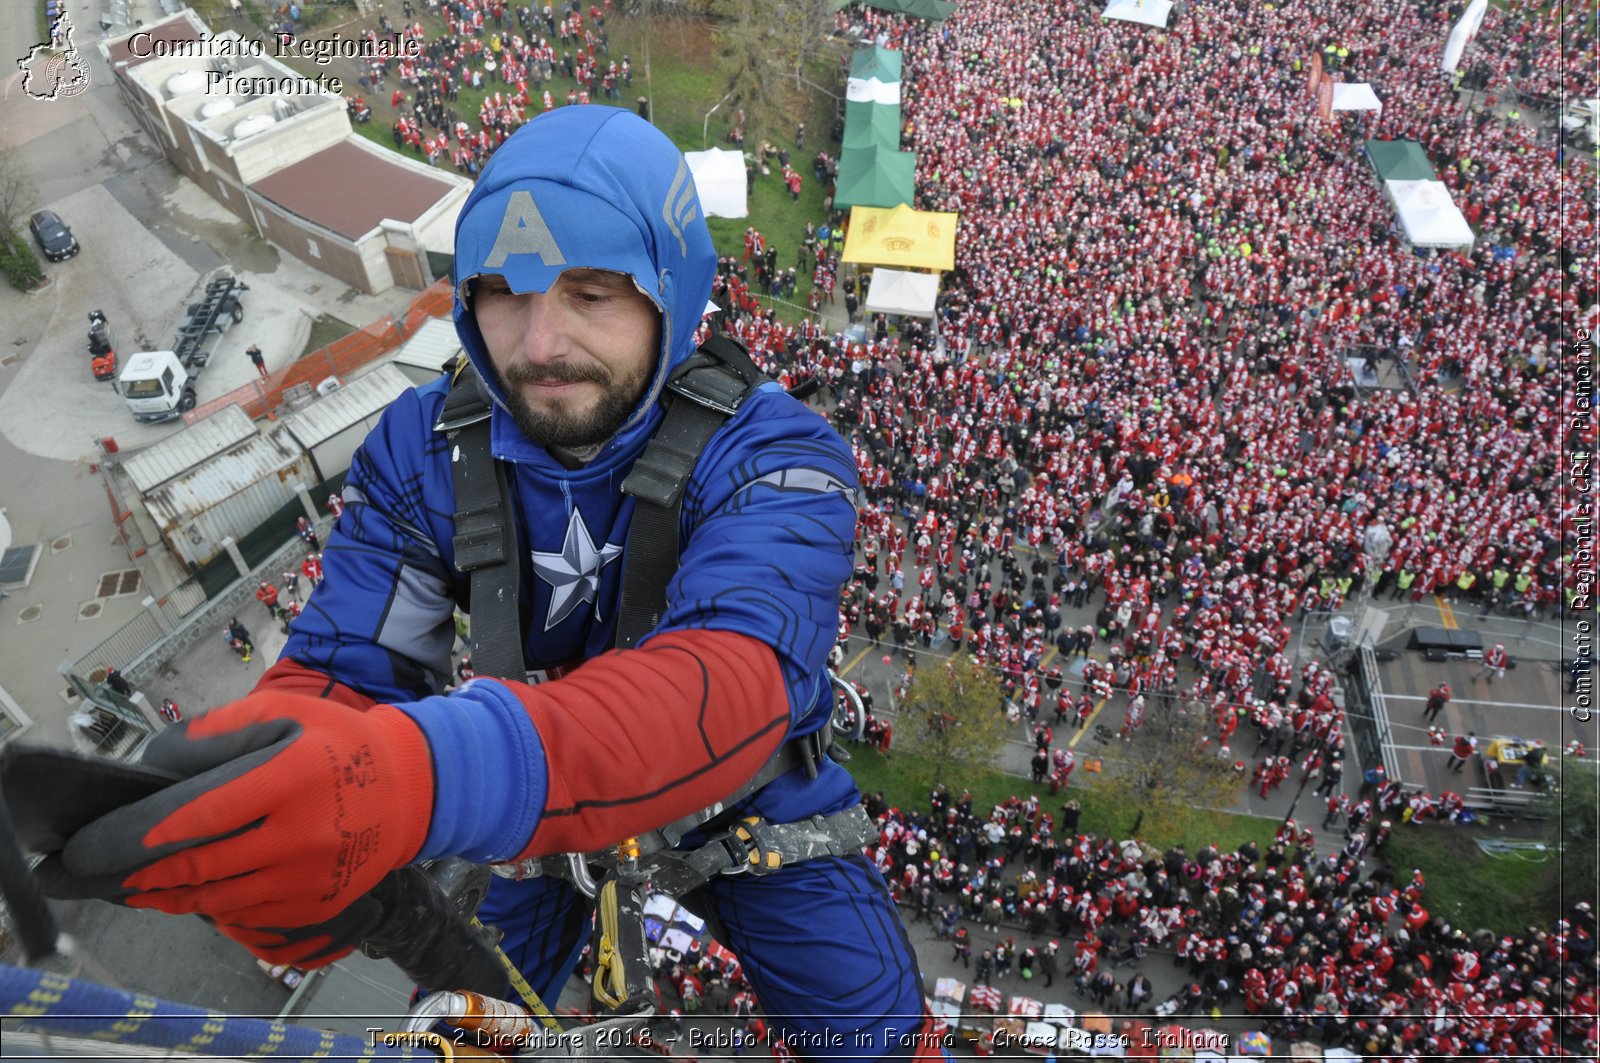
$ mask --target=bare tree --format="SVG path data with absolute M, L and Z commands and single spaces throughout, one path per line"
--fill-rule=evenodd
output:
M 0 233 L 12 233 L 21 227 L 36 193 L 35 186 L 16 149 L 0 150 Z
M 917 671 L 901 706 L 898 719 L 899 743 L 908 753 L 925 758 L 931 767 L 934 781 L 944 781 L 947 772 L 981 772 L 994 768 L 1007 737 L 1008 723 L 1004 712 L 1001 688 L 996 674 L 963 654 L 948 661 L 933 660 Z
M 1093 785 L 1109 806 L 1125 811 L 1129 822 L 1115 824 L 1116 831 L 1131 834 L 1143 828 L 1153 841 L 1168 843 L 1204 832 L 1216 815 L 1212 810 L 1230 805 L 1237 798 L 1240 782 L 1231 762 L 1207 739 L 1205 721 L 1198 712 L 1185 712 L 1174 704 L 1156 708 L 1129 746 L 1127 757 L 1108 769 Z
M 771 3 L 750 3 L 745 0 L 716 0 L 712 7 L 718 21 L 713 32 L 719 69 L 725 73 L 726 113 L 743 112 L 752 143 L 763 137 L 787 132 L 803 89 L 811 87 L 804 74 L 805 68 L 827 43 L 831 17 L 827 0 L 777 0 Z
M 784 45 L 782 53 L 797 79 L 802 76 L 804 67 L 821 54 L 829 39 L 833 24 L 832 10 L 828 0 L 788 0 L 770 6 L 770 10 Z

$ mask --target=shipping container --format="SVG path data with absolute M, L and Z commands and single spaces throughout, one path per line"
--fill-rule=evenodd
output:
M 354 452 L 396 397 L 413 386 L 412 381 L 394 364 L 384 364 L 353 379 L 294 413 L 285 416 L 283 423 L 299 446 L 307 452 L 317 481 L 326 480 L 348 469 Z

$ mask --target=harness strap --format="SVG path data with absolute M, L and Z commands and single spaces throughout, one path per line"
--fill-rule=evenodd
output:
M 758 817 L 743 818 L 699 848 L 688 852 L 665 850 L 642 862 L 655 888 L 679 898 L 716 877 L 746 873 L 759 876 L 775 873 L 784 867 L 825 856 L 840 856 L 855 852 L 877 837 L 877 830 L 859 803 L 829 816 L 818 815 L 793 823 L 773 824 Z
M 661 849 L 638 860 L 637 872 L 648 879 L 653 889 L 680 898 L 717 877 L 747 873 L 759 876 L 774 873 L 786 866 L 825 856 L 840 856 L 856 852 L 878 836 L 877 829 L 860 803 L 830 815 L 817 815 L 793 823 L 774 824 L 755 816 L 741 818 L 694 850 Z M 548 857 L 510 865 L 498 865 L 491 870 L 504 877 L 529 877 L 547 874 L 572 881 L 573 870 L 564 858 Z
M 725 336 L 714 336 L 671 374 L 666 384 L 665 418 L 622 483 L 622 491 L 635 497 L 635 507 L 629 526 L 620 604 L 614 646 L 629 649 L 658 625 L 666 607 L 666 588 L 679 563 L 682 494 L 708 441 L 765 378 L 740 345 Z
M 525 682 L 526 677 L 519 598 L 521 580 L 519 539 L 508 498 L 504 469 L 493 457 L 490 440 L 491 404 L 482 392 L 475 368 L 462 360 L 434 430 L 444 432 L 450 444 L 456 510 L 453 543 L 456 569 L 469 574 L 473 643 L 473 667 L 476 674 Z
M 666 586 L 678 567 L 683 494 L 701 453 L 714 434 L 766 378 L 742 346 L 729 337 L 713 336 L 667 378 L 663 420 L 621 486 L 635 501 L 624 558 L 622 594 L 614 645 L 629 649 L 658 625 L 666 607 Z M 494 460 L 490 443 L 491 405 L 470 362 L 461 360 L 435 430 L 445 432 L 450 443 L 456 502 L 454 545 L 457 569 L 470 575 L 475 673 L 524 682 L 526 674 L 518 597 L 521 581 L 517 530 L 502 464 Z M 729 808 L 780 776 L 801 767 L 814 779 L 834 737 L 830 725 L 783 744 L 768 763 L 729 798 L 639 838 L 641 852 L 649 856 L 669 853 L 685 835 L 725 814 Z M 799 835 L 778 853 L 783 863 L 806 858 L 809 844 Z M 574 877 L 579 871 L 553 860 L 542 870 Z M 542 873 L 525 862 L 508 873 Z M 726 833 L 719 848 L 729 853 Z
M 792 823 L 772 824 L 758 817 L 747 817 L 697 850 L 687 853 L 665 851 L 657 856 L 651 871 L 652 882 L 672 896 L 681 896 L 716 876 L 746 873 L 761 876 L 777 872 L 786 866 L 826 856 L 841 856 L 858 852 L 879 834 L 860 803 L 831 815 L 818 815 Z

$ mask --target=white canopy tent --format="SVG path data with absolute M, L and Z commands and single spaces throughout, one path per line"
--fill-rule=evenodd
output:
M 1466 47 L 1471 41 L 1482 24 L 1487 7 L 1487 0 L 1472 0 L 1449 34 L 1441 61 L 1441 69 L 1448 74 L 1454 72 L 1458 67 Z
M 705 921 L 677 903 L 669 894 L 655 893 L 648 896 L 643 912 L 645 916 L 657 919 L 665 926 L 670 927 L 676 926 L 685 929 L 691 934 L 698 935 L 706 929 Z
M 1442 182 L 1429 180 L 1385 181 L 1386 188 L 1394 203 L 1407 239 L 1415 247 L 1470 248 L 1475 240 L 1471 227 L 1455 204 L 1447 188 Z
M 886 83 L 875 77 L 870 79 L 848 78 L 846 88 L 846 101 L 894 105 L 901 104 L 901 82 Z
M 1333 87 L 1332 111 L 1382 111 L 1382 103 L 1368 83 L 1335 83 Z
M 742 152 L 714 148 L 706 151 L 685 153 L 692 173 L 702 209 L 707 217 L 743 218 L 748 214 L 746 176 Z
M 1168 0 L 1110 0 L 1102 14 L 1103 18 L 1134 22 L 1160 28 L 1166 28 L 1173 4 Z
M 865 307 L 868 312 L 928 318 L 933 316 L 939 285 L 939 275 L 934 273 L 922 273 L 878 267 L 874 269 Z
M 661 948 L 677 955 L 678 960 L 692 949 L 693 939 L 685 932 L 677 928 L 673 928 L 666 931 L 662 936 L 660 943 Z

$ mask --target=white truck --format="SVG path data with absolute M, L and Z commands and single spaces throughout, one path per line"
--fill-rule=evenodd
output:
M 189 306 L 175 338 L 173 349 L 141 352 L 130 356 L 118 378 L 118 389 L 138 421 L 161 422 L 176 418 L 197 404 L 196 383 L 220 337 L 244 318 L 240 297 L 247 286 L 232 275 L 222 275 L 208 282 L 203 300 Z

